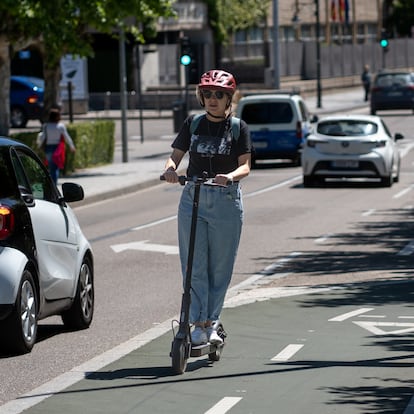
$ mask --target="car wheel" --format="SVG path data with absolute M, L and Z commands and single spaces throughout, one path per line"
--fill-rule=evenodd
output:
M 304 174 L 303 179 L 303 186 L 306 188 L 313 187 L 315 184 L 315 178 L 313 176 L 309 175 L 305 176 Z
M 20 107 L 13 107 L 11 108 L 10 117 L 10 122 L 12 127 L 15 128 L 22 128 L 26 127 L 28 121 L 27 116 L 24 110 Z
M 34 281 L 30 270 L 25 270 L 22 276 L 16 301 L 13 312 L 10 315 L 2 324 L 2 330 L 7 333 L 1 345 L 3 349 L 21 354 L 30 352 L 36 341 L 38 324 L 37 326 L 38 299 Z
M 64 325 L 71 329 L 85 329 L 89 327 L 92 321 L 94 309 L 94 294 L 93 271 L 91 260 L 87 257 L 85 257 L 81 265 L 75 299 L 71 307 L 61 315 Z

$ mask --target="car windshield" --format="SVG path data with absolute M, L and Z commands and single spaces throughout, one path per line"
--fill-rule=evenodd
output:
M 241 117 L 247 124 L 267 124 L 290 123 L 293 117 L 292 105 L 288 102 L 261 102 L 259 103 L 254 103 L 245 105 L 242 112 Z
M 321 134 L 335 136 L 362 136 L 371 135 L 376 133 L 378 129 L 377 125 L 375 123 L 361 120 L 333 120 L 319 123 L 317 127 L 317 132 Z

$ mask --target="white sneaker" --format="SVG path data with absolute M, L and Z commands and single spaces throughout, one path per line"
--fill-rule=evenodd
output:
M 196 326 L 194 330 L 191 333 L 191 340 L 192 344 L 197 346 L 199 345 L 206 344 L 208 341 L 207 334 L 204 328 L 200 326 Z
M 211 344 L 219 345 L 223 344 L 223 339 L 218 335 L 217 330 L 212 326 L 206 327 L 208 340 Z

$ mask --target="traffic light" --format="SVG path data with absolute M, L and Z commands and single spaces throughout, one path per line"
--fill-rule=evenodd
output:
M 180 62 L 183 66 L 187 66 L 190 65 L 193 59 L 190 44 L 188 37 L 182 37 L 180 40 L 181 49 L 180 58 Z
M 387 52 L 389 47 L 389 44 L 388 37 L 385 31 L 383 30 L 381 34 L 380 45 L 383 51 L 383 52 Z

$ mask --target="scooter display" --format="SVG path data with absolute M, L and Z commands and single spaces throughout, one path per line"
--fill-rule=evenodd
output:
M 194 194 L 192 210 L 192 216 L 187 264 L 181 305 L 179 325 L 177 331 L 173 330 L 174 338 L 171 347 L 170 355 L 172 360 L 172 369 L 177 374 L 183 374 L 187 367 L 187 362 L 190 357 L 200 357 L 206 355 L 212 361 L 219 361 L 220 359 L 227 335 L 221 322 L 215 320 L 215 327 L 219 336 L 223 339 L 223 343 L 219 344 L 214 344 L 208 343 L 196 346 L 192 345 L 191 340 L 189 317 L 191 298 L 191 282 L 196 232 L 197 227 L 198 209 L 201 185 L 214 185 L 213 181 L 205 176 L 192 178 L 184 176 L 180 176 L 179 181 L 181 185 L 185 185 L 189 181 L 194 182 Z M 159 179 L 163 180 L 165 179 L 162 175 Z

